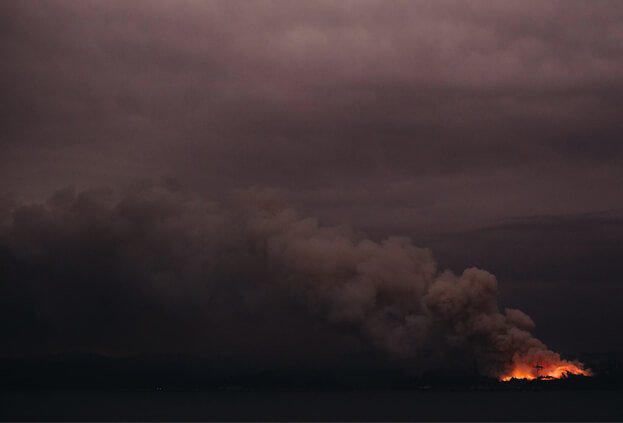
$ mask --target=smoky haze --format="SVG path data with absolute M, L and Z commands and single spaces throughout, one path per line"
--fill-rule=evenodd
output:
M 499 309 L 496 277 L 482 269 L 468 268 L 459 275 L 439 270 L 429 250 L 418 248 L 406 237 L 390 237 L 378 243 L 347 227 L 321 226 L 316 219 L 300 215 L 269 192 L 255 190 L 235 193 L 229 205 L 211 203 L 171 182 L 167 184 L 145 184 L 119 197 L 107 189 L 78 192 L 71 189 L 60 190 L 45 203 L 17 207 L 1 225 L 0 245 L 5 271 L 2 296 L 3 332 L 8 334 L 2 353 L 12 355 L 78 350 L 112 354 L 177 353 L 210 354 L 274 354 L 313 359 L 313 351 L 324 353 L 375 349 L 403 362 L 411 372 L 440 369 L 475 361 L 481 372 L 489 376 L 503 376 L 519 357 L 559 357 L 530 334 L 535 323 L 519 309 Z
M 316 351 L 345 352 L 372 349 L 400 361 L 415 357 L 424 367 L 461 360 L 481 347 L 444 340 L 450 333 L 433 314 L 431 287 L 444 283 L 443 269 L 452 269 L 462 281 L 463 269 L 486 269 L 497 277 L 500 301 L 495 313 L 487 301 L 473 312 L 508 320 L 505 308 L 521 309 L 537 323 L 533 333 L 557 351 L 623 351 L 620 265 L 623 241 L 623 126 L 623 6 L 617 1 L 320 1 L 308 3 L 283 1 L 2 1 L 0 5 L 0 208 L 3 227 L 0 275 L 5 330 L 14 341 L 3 347 L 6 353 L 87 349 L 122 353 L 178 350 L 252 352 L 264 357 Z M 282 210 L 300 210 L 292 222 L 273 221 L 286 236 L 303 215 L 318 218 L 320 243 L 306 254 L 259 256 L 268 247 L 246 245 L 271 236 L 256 229 L 232 198 L 235 191 L 259 197 L 270 191 Z M 416 267 L 412 291 L 382 280 L 350 286 L 364 254 L 400 262 L 386 267 Z M 164 175 L 183 181 L 183 188 L 135 181 Z M 396 298 L 400 325 L 383 320 L 385 304 Z M 312 291 L 312 275 L 340 292 Z M 65 186 L 75 186 L 73 193 L 50 194 Z M 416 299 L 410 306 L 402 303 L 409 295 Z M 400 259 L 409 250 L 418 258 Z

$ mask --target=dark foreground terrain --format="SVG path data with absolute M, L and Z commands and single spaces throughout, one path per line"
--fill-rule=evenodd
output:
M 244 366 L 249 360 L 198 359 L 177 356 L 116 358 L 86 354 L 72 354 L 34 358 L 0 359 L 0 420 L 9 421 L 141 421 L 190 421 L 205 420 L 238 421 L 493 421 L 623 421 L 623 388 L 619 353 L 586 357 L 596 374 L 593 378 L 573 377 L 564 380 L 503 383 L 471 374 L 453 375 L 407 375 L 396 369 L 368 365 L 371 360 L 351 357 L 347 360 L 324 364 L 322 368 L 289 367 L 262 369 L 256 364 Z

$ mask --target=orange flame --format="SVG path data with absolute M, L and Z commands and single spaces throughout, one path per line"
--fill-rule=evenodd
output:
M 530 363 L 522 362 L 514 364 L 510 372 L 500 377 L 500 381 L 509 381 L 513 379 L 523 379 L 527 380 L 542 379 L 561 379 L 573 375 L 592 376 L 592 372 L 588 369 L 585 369 L 581 363 L 575 363 L 563 360 L 549 363 Z

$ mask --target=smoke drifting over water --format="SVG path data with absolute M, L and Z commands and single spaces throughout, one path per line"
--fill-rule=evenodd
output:
M 179 188 L 175 183 L 147 184 L 119 196 L 107 189 L 78 192 L 68 189 L 57 192 L 45 204 L 23 205 L 1 214 L 0 257 L 2 266 L 1 327 L 8 337 L 2 348 L 2 354 L 49 351 L 86 350 L 110 353 L 179 352 L 313 355 L 314 351 L 372 349 L 386 353 L 389 358 L 402 361 L 414 372 L 450 366 L 454 356 L 477 364 L 480 373 L 501 378 L 521 367 L 523 377 L 536 376 L 532 367 L 540 363 L 544 373 L 564 365 L 570 372 L 580 372 L 581 364 L 565 362 L 530 333 L 535 323 L 519 309 L 499 309 L 496 277 L 482 269 L 468 268 L 458 275 L 438 269 L 430 251 L 415 246 L 408 238 L 391 237 L 377 244 L 349 227 L 325 227 L 313 218 L 302 216 L 269 192 L 256 190 L 235 193 L 228 204 L 217 204 Z

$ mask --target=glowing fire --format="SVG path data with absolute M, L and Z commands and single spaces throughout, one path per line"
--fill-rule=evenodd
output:
M 524 362 L 514 363 L 512 370 L 508 373 L 500 377 L 500 381 L 509 381 L 512 379 L 524 379 L 528 380 L 541 379 L 558 379 L 573 375 L 592 376 L 592 372 L 588 369 L 585 369 L 581 363 L 575 363 L 563 360 L 547 363 L 530 363 Z

